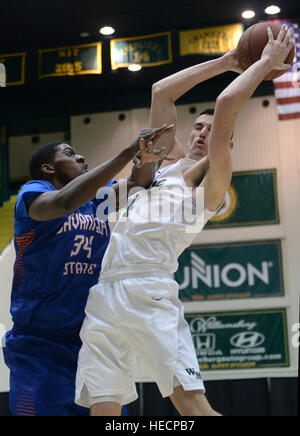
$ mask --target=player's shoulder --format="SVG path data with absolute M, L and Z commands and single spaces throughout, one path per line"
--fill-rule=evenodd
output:
M 51 183 L 45 180 L 31 180 L 24 184 L 21 188 L 19 195 L 25 192 L 30 192 L 35 191 L 39 192 L 39 191 L 43 192 L 50 191 L 56 190 L 55 189 Z
M 27 203 L 28 199 L 32 200 L 37 196 L 43 193 L 51 191 L 54 191 L 55 189 L 51 183 L 47 181 L 43 180 L 31 180 L 23 185 L 20 190 L 18 194 L 17 201 L 17 206 L 20 202 L 25 201 Z
M 56 190 L 50 182 L 42 180 L 31 180 L 23 185 L 19 191 L 16 203 L 15 210 L 15 220 L 20 220 L 29 219 L 28 212 L 27 208 L 29 203 L 35 199 L 38 196 L 46 192 Z

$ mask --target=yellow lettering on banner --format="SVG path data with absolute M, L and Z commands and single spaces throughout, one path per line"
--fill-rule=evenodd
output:
M 64 64 L 63 65 L 63 72 L 66 74 L 74 74 L 74 65 L 70 63 L 66 63 Z
M 150 62 L 150 58 L 149 53 L 145 51 L 144 52 L 140 52 L 136 51 L 134 52 L 133 53 L 133 62 L 136 63 L 141 63 Z
M 126 47 L 124 48 L 119 50 L 119 53 L 121 57 L 123 57 L 127 56 L 128 52 L 128 47 Z
M 77 57 L 79 53 L 79 49 L 77 48 L 71 49 L 73 48 L 70 48 L 66 50 L 60 50 L 58 54 L 60 58 L 64 58 L 67 57 L 71 58 L 73 57 Z
M 237 24 L 211 28 L 186 31 L 180 32 L 180 55 L 182 56 L 192 54 L 219 54 L 224 53 L 231 49 L 236 47 L 243 32 L 243 25 L 239 23 Z
M 225 298 L 225 294 L 218 294 L 214 295 L 208 295 L 207 298 L 209 300 L 214 300 L 223 299 Z
M 256 362 L 250 361 L 252 362 L 242 362 L 230 363 L 230 369 L 247 368 L 252 368 L 257 366 Z
M 197 301 L 198 300 L 205 300 L 205 296 L 200 294 L 198 295 L 194 295 L 193 294 L 192 299 Z M 188 298 L 187 301 L 189 301 Z
M 143 53 L 143 62 L 150 62 L 150 59 L 149 52 L 145 51 Z
M 140 54 L 140 60 L 146 59 L 150 59 L 149 53 L 148 51 L 150 50 L 157 53 L 160 53 L 161 49 L 157 44 L 152 42 L 153 41 L 142 41 L 140 42 L 130 43 L 125 47 L 118 51 L 123 58 L 129 54 L 127 53 L 131 53 L 135 56 L 137 56 L 136 52 L 141 53 L 143 53 L 143 55 Z M 138 58 L 135 59 L 138 60 Z M 148 60 L 145 61 L 148 62 Z
M 204 370 L 209 369 L 209 365 L 207 364 L 201 364 L 201 369 Z
M 62 68 L 62 64 L 56 64 L 55 67 L 55 74 L 62 74 L 63 72 Z
M 136 63 L 140 63 L 141 61 L 141 57 L 139 52 L 133 52 L 133 62 Z
M 70 63 L 56 64 L 55 67 L 55 74 L 64 75 L 62 74 L 69 75 L 67 74 L 73 75 L 78 72 L 82 71 L 83 68 L 81 60 L 74 63 L 75 64 Z
M 211 369 L 228 369 L 229 367 L 229 363 L 222 363 L 220 364 L 213 364 L 211 365 Z
M 111 65 L 113 70 L 123 67 L 127 67 L 131 63 L 137 63 L 143 66 L 156 66 L 172 62 L 171 41 L 171 35 L 169 31 L 162 33 L 133 38 L 112 40 L 110 44 L 111 54 Z M 161 38 L 161 41 L 158 42 L 155 38 Z M 152 54 L 156 55 L 152 60 Z
M 82 71 L 83 67 L 82 65 L 82 61 L 78 61 L 74 63 L 74 66 L 75 72 L 79 73 L 78 72 Z
M 53 49 L 49 49 L 39 50 L 39 80 L 48 77 L 71 75 L 69 76 L 85 74 L 101 74 L 102 70 L 102 43 L 97 43 L 87 44 L 78 46 L 60 47 Z M 84 54 L 88 50 L 87 60 L 88 64 L 91 60 L 97 64 L 91 67 L 85 65 L 85 61 L 80 54 Z M 56 60 L 52 61 L 53 57 L 56 57 Z

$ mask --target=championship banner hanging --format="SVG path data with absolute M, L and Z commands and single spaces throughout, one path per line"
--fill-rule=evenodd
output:
M 168 32 L 163 33 L 138 37 L 115 39 L 110 42 L 111 58 L 111 63 L 112 71 L 123 67 L 127 67 L 132 64 L 137 64 L 143 67 L 151 67 L 161 65 L 172 62 L 171 39 L 171 33 Z
M 70 76 L 94 74 L 102 74 L 102 43 L 93 43 L 91 44 L 80 45 L 50 49 L 39 50 L 39 79 L 50 77 Z
M 277 193 L 277 185 L 276 168 L 269 170 L 237 172 L 233 173 L 231 185 L 226 194 L 224 203 L 219 211 L 207 224 L 205 228 L 207 229 L 227 227 L 246 226 L 273 224 L 279 224 L 279 215 Z
M 231 370 L 273 368 L 289 367 L 289 361 L 288 338 L 287 332 L 286 309 L 276 309 L 274 310 L 264 310 L 222 313 L 208 314 L 189 314 L 185 316 L 190 328 L 201 371 L 202 370 Z
M 25 81 L 25 73 L 26 53 L 16 53 L 14 54 L 0 54 L 0 64 L 3 64 L 5 68 L 5 72 L 6 86 L 24 85 Z M 3 70 L 1 74 L 4 74 Z
M 236 47 L 240 38 L 243 33 L 243 25 L 239 23 L 237 24 L 200 29 L 182 31 L 179 33 L 180 51 L 180 56 L 200 54 L 201 55 L 215 55 L 222 54 Z
M 197 247 L 193 246 L 185 250 L 179 259 L 179 267 L 174 277 L 179 285 L 179 297 L 183 302 L 210 300 L 219 300 L 284 296 L 283 272 L 282 265 L 281 244 L 279 240 L 271 241 L 227 244 Z

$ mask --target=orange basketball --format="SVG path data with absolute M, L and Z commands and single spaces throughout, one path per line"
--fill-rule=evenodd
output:
M 262 22 L 253 25 L 246 30 L 243 34 L 239 41 L 237 48 L 237 54 L 239 63 L 241 67 L 245 70 L 260 59 L 263 51 L 269 40 L 267 29 L 269 25 L 272 30 L 275 40 L 280 32 L 281 26 L 277 24 L 268 22 Z M 265 80 L 272 80 L 280 76 L 286 72 L 286 70 L 273 70 L 266 76 Z M 293 46 L 290 52 L 285 61 L 288 64 L 292 64 L 294 59 L 294 48 Z

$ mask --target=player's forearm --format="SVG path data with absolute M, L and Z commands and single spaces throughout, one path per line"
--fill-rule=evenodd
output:
M 140 188 L 148 188 L 153 181 L 155 173 L 156 164 L 152 163 L 145 163 L 142 167 L 138 168 L 135 166 L 133 167 L 131 176 L 127 180 L 121 181 L 118 183 L 113 185 L 112 188 L 114 192 L 114 196 L 109 198 L 112 204 L 114 204 L 115 209 L 118 210 L 123 208 L 127 206 L 128 202 L 128 198 L 132 193 L 131 189 Z M 126 185 L 123 185 L 125 181 Z
M 209 149 L 209 158 L 211 166 L 216 172 L 221 171 L 226 167 L 231 166 L 231 161 L 229 147 L 230 139 L 232 135 L 236 118 L 239 111 L 246 103 L 256 89 L 266 76 L 272 69 L 272 65 L 268 59 L 261 59 L 250 67 L 232 82 L 220 95 L 217 99 L 213 126 L 210 138 Z
M 227 59 L 223 57 L 219 58 L 190 67 L 161 80 L 153 85 L 152 90 L 152 95 L 157 95 L 169 100 L 169 101 L 174 102 L 195 86 L 200 83 L 225 72 L 229 70 L 229 65 Z
M 121 153 L 105 163 L 76 178 L 58 192 L 59 199 L 58 201 L 66 214 L 70 213 L 89 201 L 96 197 L 97 192 L 100 187 L 105 187 L 109 182 L 112 179 L 132 160 L 137 150 L 132 147 L 129 147 L 124 150 Z
M 238 112 L 241 108 L 247 101 L 252 95 L 256 89 L 264 79 L 268 73 L 272 70 L 272 65 L 266 57 L 265 59 L 261 59 L 250 67 L 233 81 L 220 95 L 217 100 L 217 105 L 223 102 L 227 102 L 229 107 L 228 109 L 234 112 Z
M 157 163 L 147 163 L 142 166 L 143 167 L 137 168 L 135 165 L 133 168 L 131 178 L 132 186 L 137 187 L 142 187 L 147 188 L 152 184 L 154 177 Z
M 184 173 L 184 178 L 186 182 L 187 186 L 194 187 L 198 187 L 201 183 L 205 176 L 209 168 L 209 159 L 207 155 L 195 164 L 188 170 Z
M 161 122 L 174 124 L 176 127 L 177 121 L 177 113 L 175 104 L 176 100 L 198 84 L 226 71 L 230 70 L 230 57 L 224 57 L 217 59 L 193 66 L 163 79 L 152 86 L 152 99 L 150 117 L 150 125 L 154 126 Z M 173 132 L 157 142 L 159 146 L 165 145 L 168 154 L 176 147 L 175 132 Z

